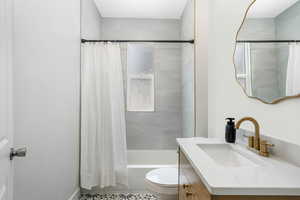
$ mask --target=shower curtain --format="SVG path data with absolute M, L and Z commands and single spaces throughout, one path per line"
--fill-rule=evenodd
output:
M 289 45 L 289 55 L 287 71 L 286 82 L 286 94 L 287 96 L 291 96 L 295 95 L 300 94 L 300 78 L 299 80 L 300 74 L 300 44 L 294 43 Z
M 124 91 L 120 49 L 119 45 L 108 43 L 84 43 L 82 46 L 82 60 L 81 79 L 82 83 L 81 118 L 81 186 L 86 189 L 90 189 L 95 186 L 102 188 L 110 186 L 123 185 L 127 185 L 128 181 L 127 168 L 127 154 L 126 137 L 125 114 Z

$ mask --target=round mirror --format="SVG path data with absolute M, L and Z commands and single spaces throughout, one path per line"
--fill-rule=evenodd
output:
M 284 99 L 298 97 L 300 96 L 300 0 L 255 0 L 249 7 L 236 37 L 236 47 L 234 56 L 234 60 L 236 76 L 238 82 L 249 97 L 258 99 L 265 103 L 272 104 L 276 103 Z

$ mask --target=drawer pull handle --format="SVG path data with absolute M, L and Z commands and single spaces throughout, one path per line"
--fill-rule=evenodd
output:
M 191 186 L 187 184 L 183 184 L 183 188 L 186 189 L 190 187 Z
M 194 194 L 191 192 L 186 192 L 186 196 L 192 196 Z

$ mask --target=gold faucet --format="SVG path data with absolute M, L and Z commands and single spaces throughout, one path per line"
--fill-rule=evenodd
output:
M 242 123 L 246 121 L 249 121 L 253 123 L 255 127 L 255 136 L 250 136 L 248 139 L 248 146 L 251 148 L 253 148 L 259 151 L 259 153 L 261 156 L 268 157 L 269 155 L 268 147 L 271 147 L 275 145 L 269 144 L 265 140 L 261 141 L 260 136 L 260 127 L 258 121 L 251 117 L 246 117 L 239 120 L 236 125 L 236 129 L 239 129 Z
M 246 117 L 241 119 L 237 122 L 236 127 L 236 129 L 239 129 L 241 124 L 246 121 L 249 121 L 253 123 L 255 127 L 255 137 L 253 138 L 254 137 L 249 137 L 249 147 L 254 148 L 257 150 L 260 150 L 260 127 L 258 123 L 254 118 L 250 117 Z

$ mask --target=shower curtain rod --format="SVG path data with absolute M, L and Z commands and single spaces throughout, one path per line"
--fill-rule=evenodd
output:
M 294 43 L 292 42 L 299 43 L 300 41 L 300 40 L 238 40 L 235 42 L 240 43 Z
M 82 44 L 83 43 L 92 42 L 90 43 L 103 42 L 107 42 L 120 43 L 124 43 L 128 42 L 126 43 L 133 42 L 133 43 L 140 42 L 144 42 L 161 43 L 189 43 L 194 44 L 194 40 L 91 40 L 81 39 Z

